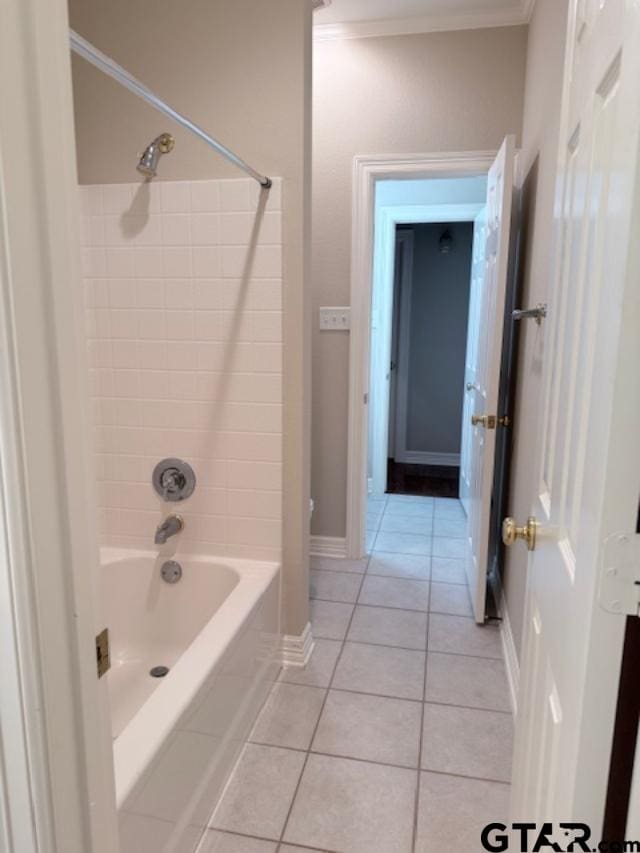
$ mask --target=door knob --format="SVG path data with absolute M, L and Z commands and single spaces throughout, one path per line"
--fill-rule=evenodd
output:
M 513 518 L 507 518 L 503 521 L 502 530 L 502 535 L 503 543 L 507 546 L 512 546 L 519 538 L 526 542 L 529 551 L 535 550 L 536 546 L 537 530 L 539 525 L 535 517 L 529 517 L 525 526 L 519 527 Z

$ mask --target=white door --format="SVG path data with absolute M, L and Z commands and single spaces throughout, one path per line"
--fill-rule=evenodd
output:
M 640 480 L 640 387 L 637 372 L 640 361 L 640 250 L 637 245 L 640 190 L 637 171 L 640 117 L 640 5 L 622 0 L 595 0 L 571 4 L 556 194 L 556 239 L 551 282 L 549 324 L 545 338 L 546 397 L 539 421 L 539 474 L 532 511 L 539 525 L 536 545 L 528 564 L 526 615 L 513 786 L 513 817 L 533 821 L 582 820 L 591 824 L 596 843 L 601 826 L 625 619 L 607 612 L 598 600 L 599 566 L 617 566 L 609 554 L 614 535 L 630 534 L 618 547 L 634 548 Z M 625 609 L 624 596 L 618 596 L 618 608 Z
M 478 356 L 481 333 L 479 311 L 482 303 L 485 277 L 485 246 L 486 208 L 483 208 L 474 221 L 471 279 L 470 289 L 468 329 L 465 362 L 465 369 L 460 470 L 460 499 L 467 515 L 470 516 L 473 430 L 471 422 L 474 400 L 473 392 L 477 386 Z
M 497 418 L 503 325 L 508 267 L 514 169 L 515 137 L 509 136 L 505 140 L 488 175 L 485 238 L 480 250 L 484 250 L 484 281 L 476 309 L 479 334 L 473 388 L 465 396 L 470 417 Z M 500 426 L 486 419 L 484 424 L 472 426 L 468 450 L 470 455 L 468 505 L 468 551 L 466 566 L 475 618 L 478 623 L 485 622 L 486 587 L 491 499 L 495 453 L 495 430 Z

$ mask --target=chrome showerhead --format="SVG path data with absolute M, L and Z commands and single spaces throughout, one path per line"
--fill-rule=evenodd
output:
M 156 176 L 157 172 L 157 166 L 161 155 L 171 152 L 175 145 L 175 139 L 168 133 L 164 133 L 160 135 L 149 144 L 141 156 L 138 164 L 137 169 L 141 174 L 150 179 Z

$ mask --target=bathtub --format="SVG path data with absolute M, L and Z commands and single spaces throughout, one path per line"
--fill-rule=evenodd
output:
M 191 555 L 177 558 L 183 569 L 182 579 L 173 586 L 162 580 L 159 569 L 166 558 L 156 553 L 105 548 L 102 552 L 101 590 L 110 632 L 112 666 L 107 678 L 113 728 L 114 762 L 122 853 L 191 853 L 195 850 L 235 761 L 279 668 L 279 565 L 272 563 Z M 170 670 L 164 678 L 152 678 L 149 670 L 162 665 Z

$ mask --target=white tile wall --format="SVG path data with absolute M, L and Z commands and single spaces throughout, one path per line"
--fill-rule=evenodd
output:
M 83 222 L 83 267 L 92 405 L 95 426 L 102 542 L 113 545 L 152 548 L 154 531 L 164 512 L 178 508 L 186 523 L 178 548 L 252 557 L 278 558 L 281 550 L 282 462 L 282 277 L 281 182 L 276 180 L 265 204 L 254 181 L 244 180 L 139 183 L 81 187 Z M 149 485 L 154 465 L 165 456 L 183 457 L 194 467 L 199 484 L 192 498 L 181 505 L 164 505 Z

